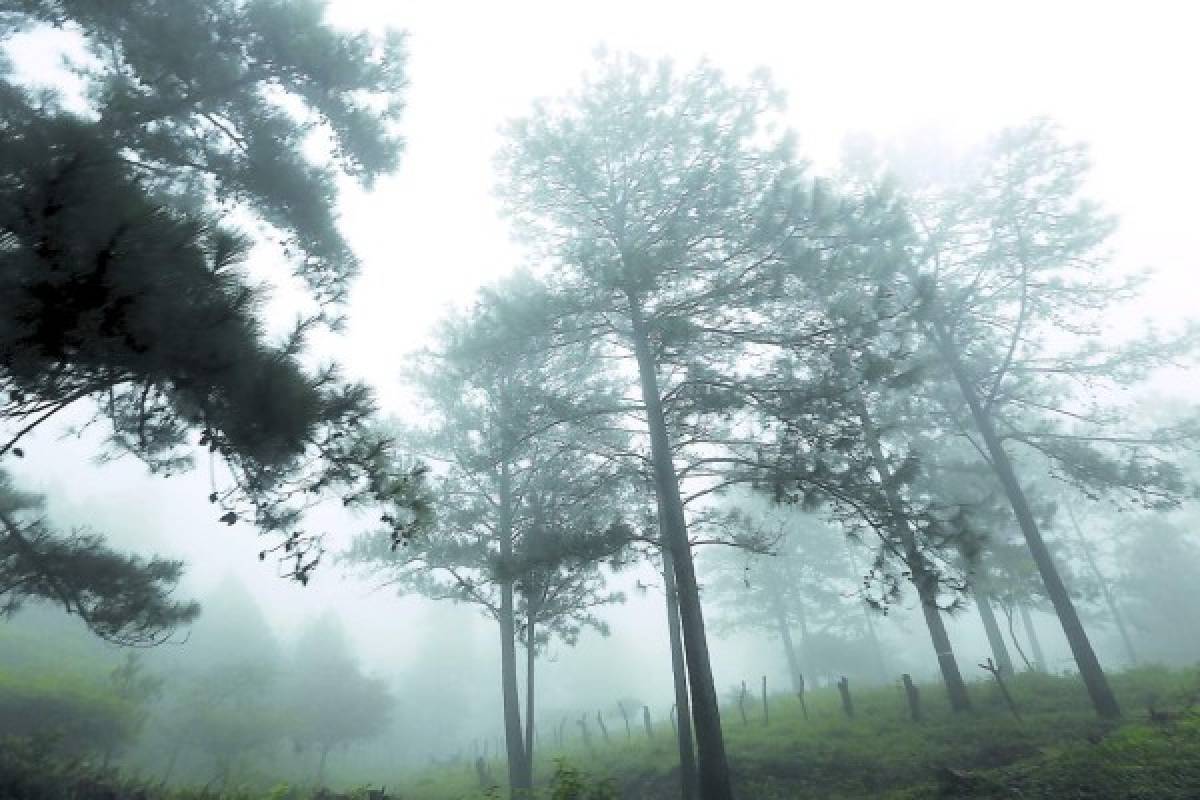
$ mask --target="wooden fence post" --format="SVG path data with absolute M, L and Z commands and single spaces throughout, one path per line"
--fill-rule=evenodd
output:
M 808 721 L 809 717 L 805 699 L 805 684 L 803 675 L 798 675 L 798 689 L 797 693 L 802 709 L 804 719 Z
M 910 674 L 906 673 L 901 676 L 910 714 L 912 721 L 917 722 L 921 721 L 922 715 L 921 716 L 919 690 L 913 682 Z
M 845 676 L 841 676 L 837 684 L 838 689 L 841 696 L 842 706 L 847 717 L 854 718 L 854 711 L 852 701 L 849 689 L 848 680 Z

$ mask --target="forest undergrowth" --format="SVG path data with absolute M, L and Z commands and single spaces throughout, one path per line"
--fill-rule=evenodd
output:
M 1113 683 L 1126 714 L 1120 722 L 1100 721 L 1089 708 L 1084 689 L 1075 678 L 1026 673 L 1007 682 L 1020 719 L 1012 713 L 996 684 L 978 682 L 971 685 L 976 710 L 955 715 L 949 709 L 939 684 L 920 686 L 922 720 L 913 722 L 901 687 L 878 687 L 854 692 L 854 717 L 847 716 L 834 687 L 806 693 L 807 719 L 796 697 L 773 695 L 764 721 L 761 705 L 748 709 L 744 721 L 736 705 L 723 711 L 737 796 L 765 800 L 789 798 L 1131 798 L 1180 799 L 1200 797 L 1200 669 L 1177 671 L 1145 667 L 1113 675 Z M 28 739 L 7 741 L 0 749 L 0 800 L 434 800 L 503 798 L 504 770 L 499 760 L 485 766 L 492 786 L 481 786 L 479 766 L 466 762 L 399 777 L 387 787 L 363 787 L 339 792 L 283 786 L 216 791 L 209 787 L 168 789 L 82 763 L 55 758 L 46 743 Z M 547 800 L 655 800 L 678 797 L 677 755 L 671 728 L 664 726 L 651 733 L 618 731 L 610 743 L 569 741 L 561 748 L 547 747 L 537 766 L 538 797 Z

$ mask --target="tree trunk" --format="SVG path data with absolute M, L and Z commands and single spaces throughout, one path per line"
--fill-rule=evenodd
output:
M 803 675 L 794 647 L 789 624 L 778 603 L 776 603 L 776 617 L 778 630 L 786 657 L 794 693 L 801 696 L 804 690 Z
M 732 800 L 732 786 L 721 728 L 719 707 L 707 644 L 697 579 L 687 534 L 682 501 L 658 385 L 657 366 L 651 350 L 648 333 L 637 298 L 630 292 L 630 314 L 634 347 L 651 442 L 651 451 L 664 535 L 673 560 L 698 756 L 699 783 L 704 800 Z
M 1088 566 L 1099 586 L 1106 604 L 1121 638 L 1130 664 L 1136 666 L 1138 659 L 1122 614 L 1109 586 L 1108 582 L 1100 569 L 1090 545 L 1079 524 L 1071 507 L 1067 504 L 1066 509 L 1077 539 Z
M 863 426 L 863 432 L 877 472 L 884 497 L 905 551 L 905 559 L 911 572 L 911 579 L 917 591 L 925 620 L 953 711 L 965 711 L 971 708 L 969 696 L 952 648 L 937 601 L 936 577 L 929 572 L 923 555 L 919 551 L 915 535 L 905 515 L 903 504 L 892 483 L 892 476 L 887 466 L 879 439 L 864 400 L 859 398 L 859 413 Z
M 1035 667 L 1042 672 L 1047 672 L 1047 666 L 1038 635 L 1034 626 L 1031 614 L 1027 605 L 1022 602 L 1019 607 L 1023 625 L 1033 653 Z
M 849 718 L 853 718 L 855 714 L 851 695 L 848 684 L 848 680 L 845 676 L 841 676 L 837 684 L 841 700 L 844 713 Z
M 1068 592 L 1042 536 L 1011 462 L 994 427 L 990 413 L 984 406 L 960 359 L 954 344 L 940 322 L 935 319 L 932 325 L 933 341 L 952 372 L 986 447 L 993 468 L 1008 498 L 1062 627 L 1096 712 L 1103 718 L 1120 717 L 1120 709 Z
M 536 651 L 534 647 L 534 625 L 533 618 L 534 614 L 532 606 L 529 611 L 530 616 L 527 638 L 526 688 L 525 733 L 525 755 L 529 779 L 532 785 L 534 751 L 535 667 Z
M 920 722 L 922 718 L 919 690 L 912 680 L 910 674 L 905 673 L 901 676 L 911 718 L 913 722 Z
M 814 672 L 811 656 L 812 650 L 810 635 L 804 603 L 797 597 L 791 605 L 795 612 L 800 635 L 800 644 L 799 661 L 802 673 L 807 672 L 811 674 Z
M 501 599 L 500 618 L 502 699 L 506 750 L 510 790 L 514 792 L 530 790 L 531 786 L 524 749 L 517 675 L 515 616 L 513 582 L 506 579 L 500 583 Z M 506 565 L 511 562 L 513 551 L 513 537 L 511 515 L 511 480 L 506 462 L 500 468 L 500 496 L 499 531 L 501 558 Z
M 664 547 L 662 553 L 668 624 L 675 694 L 675 702 L 673 709 L 682 709 L 682 713 L 678 713 L 678 722 L 672 719 L 680 755 L 681 781 L 681 797 L 685 800 L 697 800 L 700 795 L 690 719 L 690 706 L 686 671 L 681 634 L 673 564 L 669 550 Z
M 326 764 L 328 753 L 331 747 L 327 744 L 321 744 L 320 755 L 317 770 L 315 784 L 318 789 L 324 786 Z
M 988 641 L 994 657 L 996 666 L 1002 676 L 1010 676 L 1014 674 L 1013 664 L 991 605 L 988 593 L 981 583 L 975 587 L 974 593 L 977 607 L 984 626 Z

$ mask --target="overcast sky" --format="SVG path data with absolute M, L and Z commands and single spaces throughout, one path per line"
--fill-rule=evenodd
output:
M 1191 3 L 737 2 L 531 2 L 481 3 L 333 0 L 331 14 L 336 23 L 353 27 L 399 26 L 410 33 L 411 86 L 404 129 L 408 145 L 402 169 L 370 195 L 346 196 L 343 221 L 366 266 L 353 298 L 345 358 L 357 372 L 377 382 L 386 400 L 399 404 L 398 381 L 387 357 L 420 343 L 446 303 L 462 301 L 478 284 L 492 280 L 521 262 L 492 199 L 492 161 L 503 121 L 527 113 L 534 98 L 557 95 L 576 87 L 598 45 L 655 58 L 669 55 L 684 67 L 706 57 L 737 80 L 764 65 L 788 95 L 791 119 L 805 153 L 819 168 L 832 169 L 846 136 L 865 131 L 883 139 L 934 135 L 960 147 L 1041 114 L 1059 120 L 1069 135 L 1092 145 L 1095 195 L 1122 218 L 1118 257 L 1129 267 L 1155 266 L 1161 274 L 1151 293 L 1154 312 L 1173 317 L 1191 312 L 1200 233 L 1193 193 L 1200 182 L 1200 109 L 1196 101 L 1200 62 L 1194 36 L 1200 22 L 1200 6 Z
M 474 289 L 521 264 L 492 198 L 492 161 L 503 121 L 528 112 L 533 100 L 575 88 L 599 44 L 649 57 L 672 56 L 684 67 L 705 56 L 738 80 L 764 65 L 789 96 L 790 114 L 805 154 L 821 169 L 832 169 L 845 137 L 864 131 L 883 139 L 934 135 L 959 147 L 1037 115 L 1049 115 L 1093 149 L 1095 196 L 1121 217 L 1117 258 L 1128 267 L 1154 266 L 1160 272 L 1141 311 L 1172 320 L 1194 312 L 1200 235 L 1195 194 L 1200 181 L 1200 118 L 1196 100 L 1200 61 L 1195 41 L 1200 7 L 1187 3 L 863 3 L 533 2 L 478 3 L 333 0 L 329 13 L 338 25 L 378 29 L 391 25 L 409 31 L 411 89 L 403 129 L 408 143 L 402 169 L 369 194 L 354 190 L 344 197 L 342 222 L 364 265 L 351 299 L 348 332 L 335 348 L 354 374 L 377 385 L 388 411 L 403 415 L 405 403 L 398 372 L 402 354 L 419 346 L 446 305 L 468 301 Z M 195 479 L 149 479 L 135 462 L 93 467 L 85 444 L 67 442 L 30 450 L 27 478 L 122 542 L 136 542 L 190 559 L 200 585 L 213 585 L 226 571 L 240 575 L 285 628 L 327 606 L 339 609 L 378 670 L 417 644 L 421 605 L 374 594 L 330 570 L 307 590 L 273 579 L 271 564 L 259 565 L 251 531 L 216 524 Z M 618 615 L 626 622 L 642 614 L 663 671 L 654 684 L 668 686 L 656 596 Z M 617 624 L 617 636 L 630 646 L 645 629 Z

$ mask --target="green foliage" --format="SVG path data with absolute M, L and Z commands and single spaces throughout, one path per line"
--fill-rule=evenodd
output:
M 92 678 L 74 673 L 60 671 L 35 675 L 0 674 L 0 737 L 32 737 L 46 752 L 76 756 L 101 753 L 105 748 L 129 742 L 138 734 L 142 717 L 140 704 L 119 696 L 112 687 Z
M 229 483 L 212 487 L 213 517 L 232 525 L 241 519 L 284 536 L 277 550 L 301 581 L 320 559 L 320 542 L 296 528 L 303 511 L 331 491 L 345 503 L 385 505 L 393 534 L 401 539 L 424 508 L 416 495 L 419 473 L 399 465 L 389 440 L 373 428 L 373 396 L 363 384 L 345 382 L 335 365 L 312 369 L 304 359 L 305 336 L 333 318 L 357 264 L 335 224 L 336 178 L 346 174 L 367 183 L 397 165 L 399 142 L 392 128 L 400 112 L 405 63 L 398 33 L 379 39 L 336 31 L 323 22 L 324 5 L 314 0 L 208 0 L 183 4 L 148 1 L 120 3 L 32 1 L 6 5 L 0 45 L 15 31 L 59 27 L 81 38 L 95 57 L 76 70 L 86 89 L 86 111 L 68 112 L 51 93 L 37 93 L 15 83 L 7 62 L 0 62 L 0 421 L 6 427 L 0 453 L 18 455 L 21 436 L 77 401 L 103 399 L 95 415 L 109 424 L 109 456 L 129 451 L 164 473 L 192 466 L 195 443 L 229 466 Z M 244 263 L 254 242 L 225 223 L 237 210 L 269 226 L 321 309 L 300 323 L 282 343 L 264 335 L 261 288 L 250 283 Z M 329 162 L 312 159 L 306 145 L 313 132 L 329 136 L 334 154 Z
M 783 800 L 797 797 L 866 798 L 1013 797 L 1041 798 L 1080 797 L 1098 798 L 1153 797 L 1156 787 L 1168 798 L 1189 797 L 1184 788 L 1196 786 L 1195 764 L 1200 753 L 1200 714 L 1186 710 L 1190 698 L 1200 689 L 1200 670 L 1174 671 L 1158 668 L 1113 674 L 1113 687 L 1131 717 L 1122 724 L 1099 721 L 1091 710 L 1086 691 L 1077 678 L 1025 672 L 1010 679 L 1010 689 L 1026 720 L 1013 720 L 991 682 L 969 684 L 977 708 L 969 715 L 953 713 L 940 686 L 921 686 L 925 721 L 909 722 L 900 688 L 853 689 L 857 715 L 852 721 L 844 718 L 836 688 L 813 689 L 808 692 L 809 719 L 805 719 L 794 696 L 772 695 L 769 727 L 756 718 L 742 726 L 735 708 L 724 709 L 725 732 L 737 796 Z M 678 796 L 678 755 L 668 727 L 651 741 L 618 742 L 590 750 L 575 742 L 561 754 L 545 757 L 537 770 L 549 792 L 560 758 L 567 764 L 588 764 L 584 786 L 610 779 L 617 796 L 634 800 L 658 800 Z M 408 783 L 413 795 L 432 800 L 479 797 L 468 776 L 431 771 L 418 783 Z M 1146 724 L 1146 697 L 1158 697 L 1158 708 L 1175 715 L 1169 723 Z M 1082 790 L 1072 794 L 1072 781 Z
M 611 780 L 594 781 L 563 759 L 556 759 L 554 773 L 546 800 L 615 800 L 619 797 L 614 784 Z
M 181 562 L 153 558 L 148 560 L 118 553 L 107 547 L 103 537 L 85 530 L 63 535 L 53 530 L 40 513 L 41 498 L 14 491 L 4 470 L 0 469 L 0 617 L 11 617 L 29 599 L 49 600 L 70 614 L 78 615 L 93 633 L 108 641 L 133 645 L 155 644 L 167 638 L 178 627 L 192 622 L 200 611 L 196 603 L 174 601 L 172 594 L 184 570 Z
M 291 714 L 291 737 L 298 747 L 311 747 L 316 750 L 323 770 L 325 757 L 332 748 L 346 746 L 353 742 L 377 737 L 386 730 L 391 721 L 395 700 L 382 680 L 365 676 L 352 654 L 343 629 L 336 617 L 326 615 L 309 624 L 302 632 L 287 676 L 284 680 L 284 703 Z M 325 777 L 320 773 L 318 783 Z

